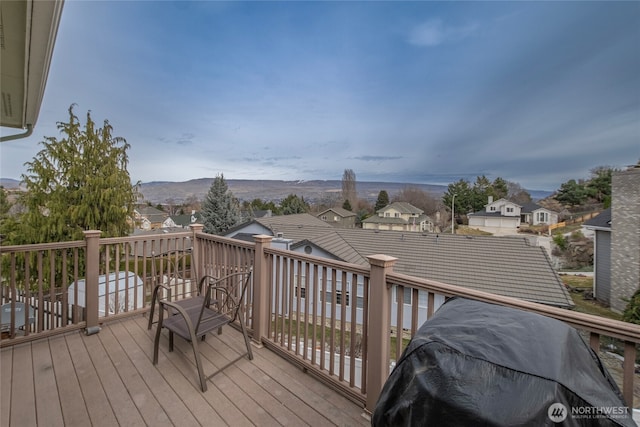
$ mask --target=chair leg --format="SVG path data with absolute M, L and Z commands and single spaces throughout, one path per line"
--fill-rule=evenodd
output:
M 169 331 L 169 352 L 173 352 L 174 348 L 174 336 L 173 331 Z
M 154 348 L 153 365 L 157 365 L 158 361 L 159 343 L 161 334 L 163 319 L 162 313 L 160 313 L 160 317 L 158 323 L 157 329 L 156 330 L 154 344 Z
M 253 360 L 253 356 L 249 338 L 248 335 L 242 316 L 239 316 L 239 320 L 247 349 L 247 352 L 249 360 Z
M 157 285 L 152 292 L 152 297 L 150 309 L 149 314 L 148 329 L 149 331 L 152 327 L 153 319 L 154 315 L 155 307 L 157 303 L 157 296 L 159 289 Z
M 194 331 L 190 329 L 191 341 L 193 350 L 197 368 L 198 372 L 199 379 L 202 392 L 207 392 L 207 379 L 204 374 L 200 356 L 198 349 L 197 338 Z

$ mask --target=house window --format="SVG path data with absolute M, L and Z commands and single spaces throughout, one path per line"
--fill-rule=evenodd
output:
M 495 206 L 491 206 L 490 209 L 490 211 L 495 211 L 496 209 L 496 207 Z
M 413 305 L 413 292 L 412 288 L 404 288 L 402 297 L 404 305 Z M 418 292 L 418 306 L 422 308 L 427 308 L 428 304 L 428 292 L 420 290 Z M 397 302 L 398 295 L 397 291 L 397 287 L 394 287 L 392 296 L 393 300 Z
M 514 208 L 512 207 L 507 207 L 506 210 L 508 212 L 514 212 Z
M 404 288 L 403 291 L 403 304 L 407 305 L 411 305 L 412 303 L 412 292 L 411 288 Z M 398 288 L 394 286 L 393 293 L 393 297 L 392 295 L 393 300 L 398 301 Z
M 398 213 L 394 213 L 394 217 L 399 218 L 400 216 L 400 214 Z
M 306 297 L 306 288 L 304 287 L 300 287 L 296 286 L 294 290 L 294 297 L 298 298 L 298 292 L 300 292 L 300 297 L 301 299 L 305 299 Z
M 384 216 L 386 217 L 390 217 L 390 213 L 389 212 L 385 212 Z
M 343 300 L 343 291 L 339 290 L 337 290 L 335 296 L 336 294 L 336 305 L 341 305 Z M 333 302 L 332 295 L 333 295 L 331 291 L 327 291 L 325 294 L 326 300 L 324 300 L 328 303 L 332 303 Z M 349 292 L 346 292 L 346 305 L 349 306 L 350 302 Z
M 538 222 L 547 222 L 548 220 L 547 213 L 545 212 L 538 212 Z

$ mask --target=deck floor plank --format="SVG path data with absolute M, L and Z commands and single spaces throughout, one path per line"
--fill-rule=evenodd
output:
M 3 350 L 0 356 L 0 425 L 5 426 L 10 425 L 11 403 L 11 389 L 13 366 L 12 360 L 13 356 L 13 348 L 8 348 Z
M 30 345 L 19 345 L 14 349 L 13 362 L 13 369 L 21 374 L 12 378 L 11 389 L 12 398 L 11 401 L 11 413 L 16 415 L 18 407 L 26 407 L 31 409 L 22 414 L 20 422 L 24 425 L 37 425 L 37 419 L 35 399 L 34 378 L 32 362 L 32 354 Z M 12 421 L 16 418 L 12 417 Z
M 145 425 L 144 421 L 137 408 L 133 402 L 124 383 L 121 378 L 116 367 L 110 358 L 107 350 L 104 346 L 102 339 L 102 334 L 97 335 L 98 340 L 92 340 L 92 345 L 87 344 L 87 350 L 90 356 L 110 404 L 112 406 L 119 425 L 125 425 L 133 427 Z
M 197 372 L 194 364 L 190 364 L 188 372 L 178 369 L 174 362 L 185 364 L 185 357 L 179 354 L 168 352 L 168 340 L 163 339 L 159 347 L 159 362 L 156 368 L 180 395 L 191 397 L 185 401 L 199 421 L 211 418 L 201 402 L 211 405 L 223 420 L 224 424 L 241 427 L 254 425 L 249 420 L 220 389 L 210 382 L 207 393 L 201 394 L 196 376 Z M 136 321 L 139 331 L 136 335 L 141 343 L 145 340 L 149 348 L 153 349 L 155 325 L 151 331 L 147 331 L 146 319 Z M 127 327 L 133 330 L 132 322 L 128 322 Z M 149 353 L 149 360 L 152 360 L 152 350 Z
M 251 424 L 247 418 L 233 406 L 232 402 L 215 387 L 210 387 L 206 394 L 201 393 L 195 375 L 195 365 L 188 378 L 173 364 L 173 360 L 177 355 L 181 359 L 180 355 L 168 354 L 167 346 L 160 345 L 159 352 L 159 361 L 157 366 L 150 365 L 156 371 L 156 375 L 161 375 L 174 391 L 181 396 L 188 396 L 183 400 L 187 406 L 198 420 L 209 420 L 216 425 L 236 425 L 247 426 Z M 137 322 L 129 322 L 125 325 L 140 344 L 150 349 L 147 354 L 149 362 L 152 362 L 153 352 L 152 352 L 155 330 L 155 326 L 148 332 L 146 322 Z
M 62 414 L 52 359 L 48 342 L 43 340 L 34 342 L 32 347 L 33 369 L 35 379 L 35 391 L 38 426 L 64 426 L 64 420 Z
M 245 356 L 232 365 L 226 368 L 223 372 L 229 379 L 242 388 L 249 397 L 268 413 L 273 414 L 278 425 L 290 425 L 301 426 L 308 425 L 305 421 L 272 396 L 273 390 L 264 389 L 258 380 L 265 374 L 259 371 L 250 376 L 243 370 L 256 365 Z M 208 362 L 212 364 L 208 371 L 205 366 L 205 372 L 212 372 L 238 357 L 247 350 L 243 338 L 238 341 L 233 340 L 233 335 L 243 336 L 235 333 L 230 327 L 224 327 L 222 335 L 210 334 L 204 342 L 200 342 L 200 347 L 203 354 L 203 365 Z M 218 374 L 211 381 L 216 381 Z
M 270 390 L 281 400 L 282 404 L 301 414 L 306 421 L 316 426 L 323 426 L 329 424 L 342 424 L 345 420 L 354 419 L 346 424 L 355 425 L 367 425 L 368 421 L 361 417 L 363 410 L 348 402 L 348 406 L 353 410 L 347 414 L 342 410 L 338 410 L 327 398 L 313 391 L 313 385 L 317 380 L 293 365 L 287 365 L 287 369 L 283 369 L 276 364 L 264 358 L 255 359 L 254 369 L 260 369 L 264 374 L 262 378 L 265 388 Z M 241 340 L 239 335 L 234 339 Z
M 252 424 L 266 427 L 280 425 L 274 417 L 250 397 L 246 392 L 247 387 L 251 387 L 251 385 L 245 384 L 241 385 L 237 384 L 229 377 L 229 373 L 225 370 L 214 377 L 207 383 L 210 389 L 212 385 L 216 387 L 249 419 Z M 199 341 L 199 350 L 202 355 L 201 359 L 205 376 L 214 371 L 225 362 L 223 360 L 208 343 L 213 337 L 211 336 L 204 343 Z M 187 360 L 192 364 L 194 358 L 191 344 L 184 341 L 176 336 L 174 344 L 174 357 L 178 351 L 180 359 Z M 197 370 L 194 364 L 186 368 L 185 374 L 190 375 L 197 381 Z M 211 359 L 217 360 L 218 366 L 212 364 Z M 168 338 L 162 345 L 168 348 Z M 241 360 L 236 363 L 243 363 Z
M 86 348 L 85 343 L 89 346 L 100 341 L 97 336 L 82 337 L 79 333 L 74 333 L 66 336 L 67 345 L 80 385 L 85 403 L 93 426 L 102 426 L 109 427 L 117 424 L 117 419 L 112 407 L 109 403 L 108 399 L 96 370 Z
M 332 390 L 309 374 L 292 365 L 290 369 L 285 370 L 281 370 L 280 356 L 270 351 L 266 351 L 264 357 L 264 361 L 269 362 L 272 368 L 265 366 L 264 368 L 274 380 L 279 382 L 288 389 L 296 391 L 301 398 L 305 399 L 312 407 L 316 408 L 333 423 L 337 425 L 370 425 L 370 422 L 362 416 L 364 409 L 356 405 L 352 402 Z
M 168 382 L 158 372 L 153 366 L 140 346 L 138 341 L 122 323 L 113 325 L 112 331 L 115 336 L 119 337 L 119 341 L 129 356 L 132 362 L 149 387 L 169 418 L 176 425 L 185 426 L 198 426 L 199 424 L 197 420 L 185 404 L 182 399 L 176 399 L 176 393 Z M 212 421 L 219 421 L 212 417 L 218 415 L 211 411 Z
M 136 406 L 141 416 L 143 417 L 145 424 L 157 426 L 164 425 L 173 425 L 169 418 L 162 407 L 158 402 L 142 377 L 130 359 L 124 348 L 120 345 L 119 341 L 126 339 L 126 337 L 113 335 L 113 326 L 109 325 L 100 332 L 100 338 L 104 345 L 108 350 L 111 357 L 117 367 L 120 377 L 128 391 L 132 401 Z M 113 325 L 117 325 L 116 321 Z
M 49 339 L 49 349 L 52 359 L 58 391 L 59 399 L 65 425 L 77 426 L 84 425 L 90 425 L 90 417 L 85 404 L 73 364 L 71 360 L 65 336 L 61 336 Z
M 1 349 L 1 426 L 8 427 L 28 425 L 70 425 L 184 426 L 197 425 L 263 426 L 296 425 L 326 426 L 331 425 L 364 426 L 370 423 L 361 416 L 363 409 L 266 348 L 253 348 L 254 360 L 241 359 L 208 381 L 208 392 L 201 393 L 190 344 L 176 337 L 175 352 L 168 352 L 168 335 L 163 332 L 158 365 L 152 364 L 155 327 L 148 332 L 145 317 L 136 317 L 112 321 L 103 325 L 99 334 L 89 336 L 76 332 Z M 245 345 L 241 334 L 232 328 L 225 328 L 223 335 L 210 335 L 200 346 L 205 372 L 210 372 L 238 355 Z

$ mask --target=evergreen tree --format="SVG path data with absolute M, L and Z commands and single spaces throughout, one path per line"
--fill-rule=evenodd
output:
M 219 175 L 214 179 L 206 197 L 202 205 L 202 214 L 204 222 L 204 227 L 203 231 L 210 234 L 220 234 L 240 223 L 241 217 L 239 203 L 232 193 L 229 189 L 223 175 Z
M 10 244 L 13 238 L 15 240 L 15 235 L 18 230 L 18 224 L 14 218 L 9 213 L 13 205 L 9 200 L 5 188 L 0 185 L 0 244 Z
M 27 166 L 28 174 L 21 176 L 27 188 L 23 201 L 27 210 L 20 219 L 21 231 L 13 243 L 18 244 L 78 240 L 83 238 L 83 230 L 100 229 L 103 237 L 115 237 L 128 235 L 130 228 L 129 221 L 132 216 L 137 193 L 137 184 L 133 186 L 127 169 L 128 161 L 127 152 L 129 145 L 124 138 L 112 136 L 112 127 L 106 119 L 102 128 L 97 128 L 88 111 L 83 129 L 71 105 L 68 111 L 69 123 L 59 122 L 58 127 L 64 138 L 47 137 L 41 143 L 44 147 Z
M 490 194 L 494 197 L 494 200 L 498 200 L 502 198 L 507 198 L 509 191 L 508 186 L 508 182 L 501 177 L 497 177 L 493 182 L 491 187 L 492 187 Z
M 588 192 L 584 184 L 573 179 L 561 184 L 561 186 L 554 196 L 554 198 L 561 203 L 572 206 L 576 206 L 582 204 L 586 200 L 588 196 Z
M 611 192 L 612 178 L 613 172 L 617 171 L 616 169 L 605 166 L 600 166 L 591 170 L 591 177 L 586 186 L 587 191 L 589 195 L 597 200 L 598 202 L 610 205 Z
M 472 206 L 471 210 L 475 212 L 483 210 L 485 206 L 488 202 L 488 196 L 493 195 L 493 190 L 491 181 L 483 175 L 477 177 L 472 189 L 471 194 Z
M 389 203 L 389 197 L 388 193 L 384 190 L 381 190 L 378 195 L 378 196 L 374 209 L 375 213 L 376 212 L 390 204 Z
M 352 207 L 348 199 L 346 200 L 345 200 L 342 206 L 343 209 L 350 211 L 352 211 Z
M 447 190 L 443 196 L 442 201 L 444 205 L 449 209 L 451 209 L 452 201 L 455 197 L 454 208 L 456 215 L 466 214 L 473 209 L 473 201 L 474 199 L 472 189 L 468 181 L 461 178 L 459 181 L 448 185 Z
M 307 213 L 310 209 L 309 205 L 305 202 L 303 197 L 301 198 L 294 194 L 290 194 L 281 202 L 280 206 L 280 210 L 283 215 L 297 214 L 302 213 Z

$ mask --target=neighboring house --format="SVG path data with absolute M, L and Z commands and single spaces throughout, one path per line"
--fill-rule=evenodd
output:
M 433 232 L 434 224 L 430 217 L 424 214 L 424 211 L 406 202 L 394 202 L 377 211 L 375 215 L 362 221 L 362 228 L 374 230 L 386 230 L 412 232 Z
M 614 172 L 612 176 L 612 191 L 611 208 L 604 211 L 599 215 L 586 222 L 585 227 L 595 230 L 594 291 L 596 298 L 604 303 L 608 303 L 613 311 L 620 312 L 624 311 L 630 298 L 640 286 L 640 168 L 632 168 L 625 171 Z
M 478 228 L 485 231 L 494 232 L 500 230 L 516 231 L 521 223 L 521 212 L 522 206 L 503 198 L 493 201 L 493 197 L 490 196 L 484 210 L 468 214 L 469 227 L 474 228 Z
M 380 253 L 397 258 L 393 272 L 525 300 L 565 308 L 573 307 L 573 303 L 565 287 L 553 268 L 545 250 L 541 247 L 531 246 L 526 238 L 483 236 L 466 236 L 446 234 L 421 233 L 352 229 L 335 229 L 328 233 L 290 244 L 290 250 L 314 256 L 352 263 L 369 268 L 367 256 Z M 356 323 L 361 321 L 365 280 L 361 277 L 342 276 L 337 271 L 335 288 L 337 292 L 336 301 L 339 306 L 344 301 L 347 306 L 346 315 L 351 320 L 351 310 L 355 308 Z M 396 319 L 402 306 L 402 315 L 406 325 L 413 310 L 417 310 L 419 323 L 426 321 L 429 296 L 427 292 L 419 291 L 415 294 L 409 290 L 398 296 L 398 289 L 394 286 L 392 290 L 391 318 Z M 309 298 L 309 303 L 326 301 L 332 296 L 328 289 L 325 295 L 317 282 L 314 286 L 319 295 L 314 298 L 308 297 L 307 283 L 303 274 L 297 286 L 304 298 Z M 433 294 L 434 310 L 445 302 L 445 295 Z M 326 290 L 333 286 L 329 279 Z M 356 286 L 351 282 L 357 280 Z
M 163 227 L 163 224 L 168 217 L 168 214 L 158 209 L 151 206 L 141 206 L 134 209 L 134 217 L 135 223 L 137 228 L 144 230 L 149 230 Z
M 535 226 L 538 225 L 549 225 L 558 223 L 559 215 L 558 213 L 548 209 L 535 203 L 531 202 L 532 203 L 527 203 L 521 206 L 521 218 L 520 220 L 521 224 L 527 224 Z
M 192 224 L 203 224 L 204 220 L 202 216 L 199 212 L 192 210 L 191 214 L 174 215 L 167 218 L 163 223 L 162 228 L 172 228 L 176 227 L 187 228 Z
M 560 214 L 535 203 L 528 203 L 524 205 L 520 205 L 503 198 L 493 201 L 493 198 L 490 196 L 484 210 L 468 214 L 469 227 L 476 228 L 490 232 L 505 231 L 516 231 L 522 224 L 535 225 L 545 225 L 556 224 Z
M 335 227 L 340 228 L 355 228 L 357 215 L 352 212 L 342 208 L 331 208 L 317 214 L 317 217 Z
M 612 176 L 611 230 L 611 308 L 616 311 L 621 312 L 626 308 L 628 301 L 640 285 L 640 168 L 633 168 L 625 171 L 614 172 Z
M 318 218 L 308 213 L 303 214 L 281 215 L 266 217 L 252 219 L 227 231 L 223 236 L 249 241 L 253 241 L 253 235 L 269 235 L 277 238 L 275 246 L 283 247 L 288 249 L 290 243 L 295 242 L 310 237 L 323 234 L 335 228 Z
M 253 242 L 253 236 L 259 234 L 274 236 L 272 247 L 284 248 L 310 255 L 368 266 L 367 256 L 381 253 L 398 258 L 393 271 L 409 275 L 561 307 L 573 307 L 572 301 L 543 248 L 529 245 L 527 238 L 508 237 L 443 235 L 428 233 L 399 232 L 382 230 L 342 229 L 333 227 L 309 214 L 300 214 L 257 219 L 241 225 L 227 232 L 226 236 Z M 421 292 L 419 296 L 419 306 L 426 311 L 426 293 Z M 437 301 L 444 302 L 444 296 L 437 295 Z M 362 304 L 357 294 L 354 303 Z M 409 293 L 405 298 L 405 303 L 412 298 Z M 412 311 L 407 307 L 406 313 Z
M 584 223 L 584 227 L 594 231 L 594 265 L 593 296 L 600 302 L 609 306 L 611 302 L 611 208 L 603 211 L 598 215 Z

